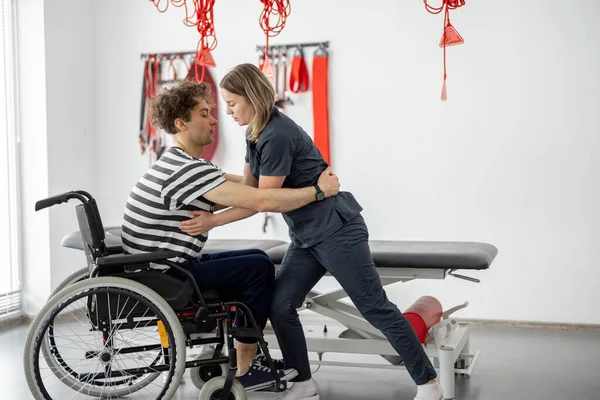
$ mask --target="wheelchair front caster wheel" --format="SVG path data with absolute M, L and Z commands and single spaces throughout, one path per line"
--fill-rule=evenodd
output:
M 204 385 L 200 391 L 198 399 L 201 400 L 220 400 L 223 390 L 224 384 L 225 386 L 226 377 L 222 376 L 210 380 Z M 227 400 L 247 400 L 247 395 L 245 389 L 240 382 L 234 379 L 232 387 Z
M 190 368 L 189 372 L 192 382 L 198 389 L 202 389 L 203 386 L 209 381 L 217 377 L 223 377 L 227 375 L 229 368 L 229 364 L 221 364 L 217 365 L 213 365 Z M 194 358 L 194 361 L 199 360 L 207 360 L 213 358 L 214 351 L 209 351 L 203 352 Z

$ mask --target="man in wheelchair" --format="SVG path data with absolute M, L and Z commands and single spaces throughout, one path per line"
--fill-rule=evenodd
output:
M 131 254 L 169 250 L 178 254 L 171 261 L 178 263 L 193 274 L 200 290 L 215 289 L 223 301 L 237 300 L 247 305 L 261 331 L 265 327 L 273 293 L 275 272 L 273 262 L 263 251 L 256 249 L 210 254 L 200 254 L 207 237 L 206 233 L 193 236 L 179 230 L 180 223 L 192 217 L 191 211 L 202 210 L 210 212 L 230 206 L 240 207 L 257 211 L 287 212 L 304 206 L 316 200 L 318 188 L 310 187 L 299 189 L 258 189 L 239 183 L 240 177 L 226 174 L 213 164 L 201 158 L 205 146 L 211 144 L 217 120 L 210 115 L 210 109 L 215 100 L 208 84 L 187 81 L 162 92 L 152 100 L 149 111 L 151 123 L 156 129 L 162 129 L 171 134 L 174 143 L 140 179 L 133 188 L 127 201 L 122 224 L 122 243 L 124 252 Z M 248 391 L 275 381 L 273 371 L 261 363 L 257 351 L 257 337 L 237 337 L 237 379 Z M 328 198 L 339 192 L 339 179 L 328 169 L 320 177 L 318 185 Z M 294 370 L 277 370 L 281 379 L 290 380 L 298 373 Z M 168 274 L 178 276 L 177 271 L 169 270 Z M 236 324 L 242 324 L 243 318 L 237 318 Z

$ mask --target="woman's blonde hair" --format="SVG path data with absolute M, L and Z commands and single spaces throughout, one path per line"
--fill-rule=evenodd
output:
M 220 88 L 224 89 L 234 94 L 246 97 L 253 107 L 255 112 L 246 134 L 247 138 L 250 142 L 255 143 L 266 126 L 269 120 L 275 101 L 275 93 L 272 85 L 262 71 L 253 64 L 246 63 L 238 65 L 225 75 L 220 83 Z

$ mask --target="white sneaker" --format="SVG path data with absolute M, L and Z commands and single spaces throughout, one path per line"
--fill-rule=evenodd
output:
M 443 392 L 438 382 L 428 385 L 418 386 L 417 394 L 414 400 L 443 400 Z
M 318 389 L 315 381 L 311 378 L 310 380 L 302 382 L 297 382 L 293 383 L 292 387 L 287 390 L 276 397 L 272 400 L 320 400 L 320 396 L 318 393 Z

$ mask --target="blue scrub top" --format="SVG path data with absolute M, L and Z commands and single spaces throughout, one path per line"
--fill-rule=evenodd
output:
M 286 176 L 282 188 L 302 188 L 316 185 L 320 175 L 328 166 L 311 137 L 298 125 L 291 119 L 274 107 L 271 113 L 270 119 L 256 143 L 247 142 L 246 155 L 246 163 L 250 164 L 252 175 L 258 180 L 260 176 Z M 339 195 L 311 203 L 301 208 L 282 214 L 290 230 L 290 237 L 297 246 L 305 248 L 316 244 L 333 234 L 362 211 L 362 208 L 351 193 L 340 191 Z

